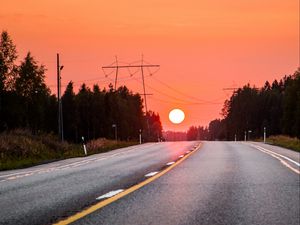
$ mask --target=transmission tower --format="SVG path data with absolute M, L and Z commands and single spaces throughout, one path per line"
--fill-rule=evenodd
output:
M 146 113 L 148 112 L 147 103 L 147 101 L 146 96 L 147 96 L 146 92 L 145 83 L 144 72 L 144 68 L 159 67 L 161 66 L 159 65 L 149 64 L 145 64 L 142 56 L 141 64 L 129 65 L 119 65 L 117 57 L 116 58 L 116 65 L 104 66 L 103 65 L 102 69 L 115 69 L 115 88 L 113 89 L 117 90 L 117 81 L 118 77 L 119 69 L 130 68 L 140 68 L 141 70 L 142 79 L 143 87 L 143 92 L 145 104 Z
M 143 56 L 142 54 L 141 62 L 142 63 L 138 64 L 120 65 L 116 55 L 116 59 L 115 63 L 112 63 L 115 65 L 103 66 L 102 68 L 103 72 L 105 69 L 115 69 L 115 86 L 114 88 L 116 92 L 117 88 L 117 84 L 118 74 L 120 69 L 140 68 L 142 79 L 143 88 L 143 92 L 145 104 L 146 116 L 148 111 L 147 102 L 147 97 L 145 85 L 144 69 L 147 68 L 147 69 L 152 68 L 159 68 L 160 66 L 161 65 L 153 64 L 149 64 L 145 63 Z M 150 131 L 149 129 L 149 125 L 148 116 L 147 119 L 148 132 Z

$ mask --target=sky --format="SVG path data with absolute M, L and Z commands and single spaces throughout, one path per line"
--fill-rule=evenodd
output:
M 139 64 L 143 55 L 144 64 L 160 64 L 159 70 L 154 69 L 144 70 L 148 110 L 159 112 L 164 130 L 185 131 L 192 125 L 207 126 L 212 119 L 221 118 L 220 114 L 224 101 L 232 95 L 232 90 L 224 90 L 224 88 L 237 88 L 249 83 L 258 87 L 262 86 L 266 80 L 272 81 L 294 73 L 299 66 L 299 0 L 293 0 L 186 0 L 182 1 L 166 0 L 88 0 L 12 0 L 1 2 L 0 13 L 0 30 L 7 30 L 17 47 L 19 57 L 18 61 L 22 60 L 29 50 L 37 61 L 47 67 L 46 82 L 51 89 L 52 93 L 56 93 L 56 53 L 60 54 L 61 64 L 65 65 L 62 71 L 63 90 L 70 80 L 74 81 L 76 91 L 84 81 L 90 88 L 96 82 L 102 89 L 114 81 L 114 70 L 103 71 L 101 67 L 112 64 L 117 56 L 120 65 L 127 65 L 134 62 Z M 119 71 L 118 85 L 126 85 L 135 93 L 143 93 L 141 71 L 123 69 Z M 180 108 L 185 112 L 186 118 L 181 124 L 175 125 L 168 120 L 168 113 L 174 108 Z

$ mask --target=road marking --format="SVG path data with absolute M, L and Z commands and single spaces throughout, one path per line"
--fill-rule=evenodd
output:
M 66 219 L 60 221 L 52 225 L 65 225 L 70 224 L 106 206 L 129 194 L 135 191 L 152 182 L 162 176 L 181 163 L 186 159 L 196 152 L 202 146 L 201 142 L 196 149 L 182 158 L 175 162 L 174 164 L 162 171 L 140 183 L 131 187 L 116 195 L 110 198 L 105 199 L 102 201 Z
M 24 174 L 24 173 L 37 172 L 43 170 L 41 169 L 39 170 L 34 170 L 21 172 L 15 173 L 10 174 L 0 175 L 0 179 L 2 177 L 7 177 L 15 175 Z
M 175 163 L 176 162 L 169 162 L 165 165 L 169 166 Z
M 298 174 L 300 174 L 300 171 L 296 169 L 291 166 L 286 162 L 282 159 L 285 159 L 299 167 L 300 165 L 299 163 L 285 156 L 272 151 L 264 148 L 263 147 L 252 144 L 250 145 L 260 151 L 270 155 L 275 158 L 279 160 L 282 164 L 294 172 Z
M 122 150 L 122 151 L 117 153 L 111 154 L 112 152 L 105 153 L 109 156 L 106 157 L 104 156 L 94 157 L 97 155 L 93 155 L 93 157 L 94 158 L 85 159 L 63 165 L 60 164 L 56 165 L 52 165 L 51 167 L 38 169 L 34 170 L 24 171 L 15 173 L 0 175 L 0 178 L 6 178 L 3 180 L 1 180 L 1 182 L 13 180 L 20 178 L 22 178 L 30 175 L 41 174 L 47 173 L 59 170 L 62 170 L 74 168 L 85 165 L 91 162 L 95 162 L 114 157 L 115 156 L 127 153 L 133 151 L 136 149 L 142 147 L 139 145 L 134 145 L 136 146 L 132 146 L 124 148 L 126 150 Z M 154 143 L 152 144 L 144 144 L 144 148 L 148 148 L 154 145 Z M 97 153 L 100 154 L 104 154 L 102 153 Z
M 159 172 L 153 172 L 146 174 L 145 177 L 151 177 L 157 174 Z
M 262 150 L 273 154 L 283 158 L 293 163 L 299 167 L 300 167 L 300 163 L 297 162 L 285 156 L 280 154 L 264 148 L 260 146 L 252 145 L 254 146 L 260 150 Z
M 102 158 L 99 158 L 94 161 L 96 162 L 101 161 L 107 159 L 106 157 Z
M 103 195 L 96 198 L 98 200 L 99 200 L 112 197 L 124 191 L 123 189 L 117 189 L 119 190 L 111 191 Z

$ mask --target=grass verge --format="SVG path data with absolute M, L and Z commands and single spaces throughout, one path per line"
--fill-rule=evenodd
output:
M 84 155 L 82 145 L 78 144 L 73 144 L 66 142 L 60 142 L 57 137 L 51 134 L 46 134 L 32 135 L 29 131 L 23 130 L 14 130 L 16 131 L 6 132 L 0 134 L 0 171 L 5 170 L 23 168 L 31 166 L 50 162 L 58 160 L 76 157 L 83 157 Z M 89 155 L 105 152 L 115 149 L 129 146 L 137 144 L 137 142 L 114 141 L 101 138 L 102 139 L 92 140 L 87 143 L 87 151 Z
M 292 138 L 287 136 L 281 135 L 277 135 L 279 136 L 271 136 L 268 138 L 267 139 L 267 143 L 274 145 L 280 146 L 286 148 L 299 152 L 300 152 L 300 140 L 296 138 Z

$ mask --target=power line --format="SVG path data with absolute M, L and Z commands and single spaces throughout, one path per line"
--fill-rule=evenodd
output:
M 222 102 L 206 103 L 194 102 L 179 102 L 171 101 L 164 99 L 159 98 L 151 96 L 150 98 L 157 101 L 165 103 L 171 103 L 177 105 L 179 104 L 184 105 L 220 105 L 224 103 Z
M 147 84 L 146 86 L 152 90 L 157 92 L 158 93 L 159 93 L 173 100 L 177 100 L 178 102 L 176 103 L 191 104 L 189 105 L 198 104 L 198 105 L 205 104 L 219 104 L 221 103 L 209 102 L 210 101 L 204 102 L 199 102 L 189 101 L 185 99 L 180 98 L 170 95 L 155 88 L 154 88 L 151 86 Z M 138 80 L 134 78 L 136 81 L 140 83 L 140 81 L 138 81 Z
M 165 83 L 153 76 L 152 75 L 152 79 L 153 79 L 161 84 L 165 86 L 171 90 L 181 95 L 194 99 L 198 101 L 200 101 L 204 103 L 210 103 L 214 104 L 214 101 L 217 101 L 224 98 L 219 98 L 209 101 L 197 98 L 197 97 L 189 95 L 176 89 L 169 85 Z

